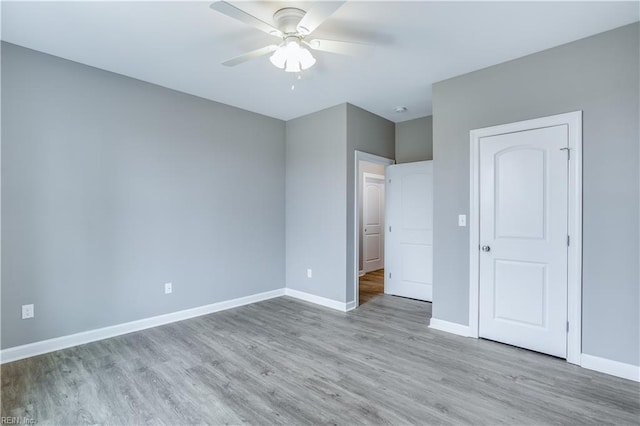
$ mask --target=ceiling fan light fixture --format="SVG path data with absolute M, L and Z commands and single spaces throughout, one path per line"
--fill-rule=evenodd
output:
M 316 59 L 314 58 L 310 52 L 310 51 L 305 48 L 301 48 L 300 52 L 299 57 L 300 64 L 302 69 L 305 70 L 311 67 L 316 63 Z
M 296 38 L 287 40 L 280 46 L 276 50 L 270 58 L 271 63 L 278 68 L 283 69 L 287 72 L 300 72 L 301 70 L 305 70 L 313 66 L 316 62 L 316 60 L 308 50 L 300 45 L 299 40 Z
M 287 57 L 286 48 L 285 46 L 279 46 L 270 58 L 271 63 L 278 68 L 283 69 L 285 68 L 285 65 L 287 61 Z
M 295 72 L 300 72 L 301 70 L 300 62 L 296 60 L 287 60 L 286 63 L 285 71 L 288 72 L 292 72 L 297 73 Z
M 330 40 L 312 40 L 308 42 L 304 39 L 311 34 L 340 7 L 346 2 L 345 0 L 327 1 L 318 1 L 313 4 L 311 9 L 307 11 L 287 5 L 273 13 L 273 24 L 264 21 L 225 0 L 217 0 L 211 4 L 210 8 L 227 16 L 249 25 L 281 40 L 281 45 L 271 45 L 259 48 L 223 62 L 222 65 L 232 67 L 256 58 L 271 54 L 270 59 L 274 66 L 287 72 L 299 72 L 310 68 L 315 65 L 316 60 L 307 48 L 333 53 L 347 54 L 347 48 L 354 43 Z

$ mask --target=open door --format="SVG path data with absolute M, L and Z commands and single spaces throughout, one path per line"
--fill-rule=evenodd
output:
M 386 170 L 386 195 L 385 264 L 385 293 L 432 302 L 433 249 L 433 167 L 432 160 L 388 166 Z

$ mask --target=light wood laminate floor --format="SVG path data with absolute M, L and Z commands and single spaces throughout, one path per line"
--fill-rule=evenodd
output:
M 379 270 L 370 272 L 359 277 L 359 301 L 360 305 L 368 302 L 378 296 L 384 294 L 384 268 Z
M 383 295 L 347 314 L 284 297 L 2 365 L 2 416 L 24 416 L 34 418 L 40 424 L 296 424 L 489 424 L 637 424 L 640 419 L 639 384 L 584 369 L 559 359 L 497 343 L 460 337 L 426 328 L 432 304 Z

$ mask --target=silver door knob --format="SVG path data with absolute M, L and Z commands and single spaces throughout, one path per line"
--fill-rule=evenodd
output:
M 491 250 L 490 246 L 486 245 L 485 245 L 481 247 L 481 250 L 485 252 L 489 252 Z

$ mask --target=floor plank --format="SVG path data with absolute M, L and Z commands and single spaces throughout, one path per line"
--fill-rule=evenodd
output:
M 359 277 L 359 302 L 361 305 L 383 294 L 384 294 L 384 269 L 380 269 L 380 270 L 369 272 Z
M 347 424 L 640 424 L 640 384 L 576 367 L 559 359 L 489 341 L 463 338 L 427 328 L 432 304 L 380 294 L 350 313 L 342 313 L 284 297 L 2 365 L 2 416 L 32 417 L 40 424 Z

